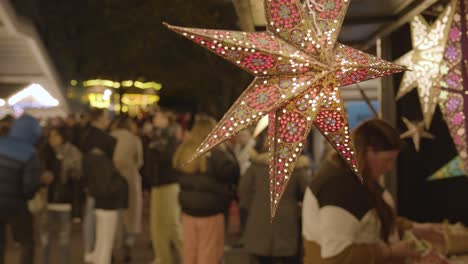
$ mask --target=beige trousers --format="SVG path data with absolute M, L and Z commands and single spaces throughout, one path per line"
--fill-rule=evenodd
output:
M 171 245 L 175 248 L 180 257 L 182 254 L 182 247 L 183 247 L 180 223 L 180 206 L 178 200 L 178 195 L 180 191 L 180 186 L 175 183 L 152 188 L 151 193 L 151 201 L 150 222 L 152 243 L 155 256 L 154 264 L 170 264 L 174 263 L 171 252 Z

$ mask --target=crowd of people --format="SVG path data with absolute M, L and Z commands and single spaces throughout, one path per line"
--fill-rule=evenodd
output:
M 347 263 L 354 264 L 401 263 L 418 255 L 411 242 L 401 240 L 401 231 L 409 229 L 431 241 L 440 242 L 442 236 L 438 224 L 421 224 L 396 216 L 391 197 L 379 183 L 381 175 L 393 169 L 400 147 L 399 133 L 381 120 L 369 120 L 355 130 L 354 137 L 364 185 L 336 154 L 326 156 L 316 173 L 312 174 L 310 157 L 304 154 L 299 157 L 293 175 L 283 196 L 274 219 L 270 220 L 269 191 L 270 187 L 268 137 L 262 134 L 256 138 L 247 130 L 192 162 L 187 163 L 203 140 L 216 125 L 216 120 L 206 114 L 198 114 L 189 119 L 184 115 L 179 118 L 170 111 L 162 109 L 139 120 L 122 115 L 111 119 L 107 111 L 93 108 L 86 116 L 50 120 L 41 126 L 32 116 L 24 115 L 18 119 L 6 118 L 0 122 L 0 263 L 4 263 L 5 243 L 5 226 L 10 225 L 21 250 L 21 264 L 34 263 L 34 249 L 39 248 L 40 263 L 50 263 L 51 244 L 55 245 L 63 263 L 70 262 L 71 225 L 73 221 L 82 223 L 84 250 L 84 263 L 111 264 L 113 248 L 120 247 L 125 254 L 125 258 L 130 260 L 137 235 L 142 231 L 142 209 L 144 193 L 149 193 L 150 209 L 149 225 L 155 263 L 170 264 L 179 260 L 187 264 L 221 264 L 225 248 L 225 235 L 236 222 L 232 217 L 233 208 L 239 210 L 239 232 L 243 233 L 240 245 L 256 263 L 288 264 L 293 263 Z M 39 233 L 37 242 L 34 229 Z

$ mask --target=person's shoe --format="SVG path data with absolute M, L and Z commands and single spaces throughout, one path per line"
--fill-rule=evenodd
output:
M 124 257 L 124 262 L 126 263 L 130 263 L 132 260 L 132 249 L 130 247 L 126 246 L 124 249 L 125 254 Z

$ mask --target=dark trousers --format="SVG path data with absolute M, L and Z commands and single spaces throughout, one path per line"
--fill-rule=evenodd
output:
M 71 238 L 71 211 L 66 210 L 60 211 L 48 210 L 45 215 L 41 216 L 43 217 L 42 222 L 43 226 L 42 231 L 40 236 L 42 257 L 42 263 L 46 264 L 51 262 L 49 260 L 50 257 L 51 245 L 54 240 L 58 245 L 58 250 L 60 254 L 61 259 L 61 263 L 66 263 L 70 261 L 70 248 L 69 246 Z
M 34 243 L 33 222 L 33 218 L 30 212 L 25 208 L 17 212 L 10 215 L 0 215 L 0 264 L 5 264 L 5 251 L 6 247 L 5 242 L 5 233 L 6 225 L 9 224 L 12 230 L 14 240 L 20 245 L 20 264 L 32 264 L 34 257 Z

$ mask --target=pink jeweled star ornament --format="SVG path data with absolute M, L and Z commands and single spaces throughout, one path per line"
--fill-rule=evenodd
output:
M 459 157 L 463 163 L 464 170 L 468 172 L 468 122 L 466 119 L 468 115 L 468 35 L 467 31 L 468 25 L 468 16 L 467 18 L 468 2 L 465 0 L 451 0 L 454 7 L 454 14 L 449 26 L 449 32 L 444 52 L 444 57 L 440 71 L 440 85 L 441 89 L 439 99 L 439 106 L 446 122 L 455 146 L 459 154 Z
M 294 169 L 296 161 L 304 146 L 304 142 L 312 126 L 316 126 L 343 158 L 347 164 L 356 174 L 360 176 L 347 118 L 339 91 L 341 87 L 404 70 L 405 68 L 338 43 L 337 38 L 350 0 L 308 0 L 308 8 L 304 8 L 299 0 L 264 0 L 267 25 L 267 32 L 242 32 L 175 27 L 168 25 L 169 28 L 237 65 L 255 76 L 254 80 L 241 95 L 195 153 L 193 159 L 198 157 L 245 128 L 253 124 L 266 115 L 269 119 L 268 133 L 270 141 L 270 189 L 271 215 L 274 216 L 280 200 Z

